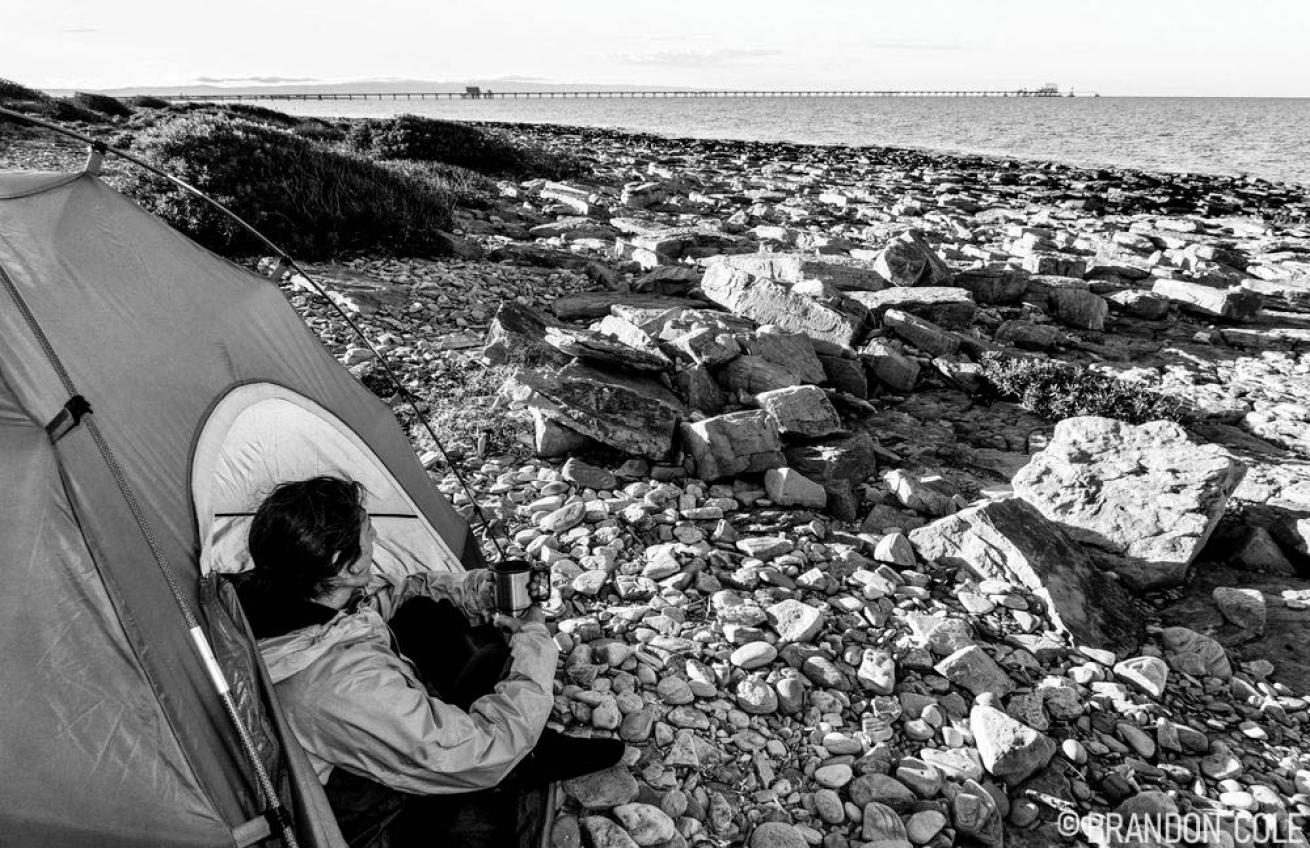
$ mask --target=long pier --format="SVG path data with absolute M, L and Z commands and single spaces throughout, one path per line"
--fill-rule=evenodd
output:
M 412 92 L 326 92 L 304 93 L 228 93 L 159 95 L 164 99 L 176 101 L 238 101 L 259 100 L 270 101 L 441 100 L 625 98 L 833 98 L 856 97 L 961 97 L 1024 98 L 1073 96 L 1047 87 L 1036 89 L 1000 90 L 629 90 L 597 91 L 488 91 Z

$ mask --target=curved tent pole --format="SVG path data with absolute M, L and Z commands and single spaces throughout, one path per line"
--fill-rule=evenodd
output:
M 374 346 L 356 323 L 294 259 L 251 225 L 224 205 L 185 181 L 132 154 L 66 127 L 0 107 L 0 116 L 20 123 L 34 125 L 87 144 L 89 149 L 85 173 L 97 174 L 106 153 L 119 156 L 163 178 L 214 207 L 237 223 L 277 255 L 279 263 L 274 272 L 275 282 L 289 267 L 305 279 L 315 291 L 329 303 L 375 357 L 436 446 L 464 489 L 489 538 L 503 559 L 505 553 L 469 485 L 426 419 L 419 411 L 417 401 L 387 360 Z M 171 565 L 158 545 L 131 486 L 111 449 L 92 416 L 87 415 L 85 423 L 151 549 L 157 564 L 180 610 L 195 648 L 252 764 L 260 790 L 268 807 L 264 817 L 270 825 L 277 824 L 288 848 L 299 848 L 290 817 L 280 801 L 245 724 L 231 697 L 227 680 L 216 660 L 210 643 L 181 592 Z M 76 389 L 53 348 L 19 292 L 6 277 L 0 275 L 1 280 L 40 342 L 51 364 L 71 396 L 77 396 Z M 261 838 L 265 831 L 256 821 L 239 826 L 244 845 Z
M 371 352 L 435 446 L 470 500 L 473 511 L 502 561 L 506 554 L 482 508 L 463 474 L 433 430 L 427 418 L 420 412 L 416 398 L 404 384 L 386 356 L 377 349 L 354 320 L 336 301 L 329 297 L 319 282 L 312 277 L 287 253 L 253 226 L 223 204 L 189 183 L 134 155 L 64 126 L 0 107 L 0 116 L 41 127 L 83 142 L 90 146 L 86 171 L 95 175 L 106 152 L 121 157 L 167 180 L 179 188 L 197 197 L 223 213 L 256 238 L 278 257 L 278 264 L 269 275 L 277 282 L 289 269 L 303 278 L 319 296 L 325 300 L 365 346 Z

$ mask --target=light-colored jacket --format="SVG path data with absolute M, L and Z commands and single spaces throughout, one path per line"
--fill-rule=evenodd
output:
M 491 693 L 475 701 L 466 712 L 429 695 L 410 662 L 394 650 L 387 621 L 403 602 L 418 595 L 449 599 L 470 616 L 478 615 L 474 585 L 478 573 L 457 574 L 428 572 L 402 579 L 376 578 L 362 601 L 325 624 L 306 627 L 258 643 L 292 731 L 305 750 L 321 782 L 325 783 L 335 766 L 403 792 L 423 795 L 464 792 L 496 786 L 536 743 L 548 719 L 553 704 L 552 683 L 559 650 L 543 624 L 527 624 L 510 639 L 512 659 L 509 673 Z

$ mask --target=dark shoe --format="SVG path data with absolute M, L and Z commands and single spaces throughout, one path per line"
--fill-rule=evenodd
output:
M 623 757 L 626 747 L 622 741 L 615 739 L 570 737 L 548 728 L 543 733 L 536 746 L 516 768 L 512 775 L 521 786 L 538 786 L 561 780 L 565 780 L 608 768 L 618 763 Z

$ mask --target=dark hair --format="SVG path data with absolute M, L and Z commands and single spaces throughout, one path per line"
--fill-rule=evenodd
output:
M 337 477 L 322 476 L 278 485 L 258 507 L 251 524 L 247 545 L 254 563 L 253 578 L 267 590 L 287 598 L 311 599 L 320 593 L 325 581 L 339 574 L 342 568 L 361 556 L 360 534 L 365 514 L 363 507 L 363 487 L 358 483 Z

